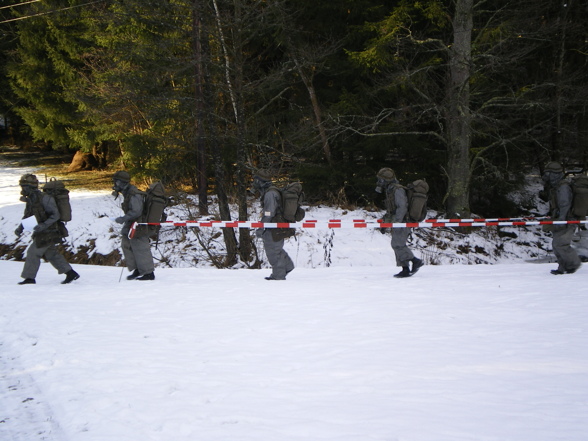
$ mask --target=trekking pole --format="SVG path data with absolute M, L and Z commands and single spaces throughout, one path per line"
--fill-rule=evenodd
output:
M 119 278 L 119 283 L 121 282 L 123 273 L 125 267 L 123 264 L 121 267 L 121 272 Z M 122 247 L 122 238 L 121 240 L 121 249 Z

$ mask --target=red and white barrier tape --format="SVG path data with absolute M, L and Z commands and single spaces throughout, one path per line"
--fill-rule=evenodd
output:
M 478 218 L 464 219 L 460 218 L 452 219 L 437 219 L 433 218 L 424 220 L 423 222 L 434 223 L 464 222 L 494 222 L 515 221 L 519 221 L 523 220 L 528 221 L 549 220 L 549 217 L 513 217 L 509 218 Z
M 388 223 L 377 221 L 355 220 L 331 220 L 325 221 L 311 220 L 294 223 L 266 223 L 251 221 L 169 221 L 157 223 L 134 223 L 131 229 L 135 230 L 138 225 L 170 226 L 179 227 L 195 227 L 204 228 L 208 227 L 219 228 L 289 228 L 316 229 L 325 228 L 332 229 L 337 228 L 341 229 L 348 228 L 425 228 L 448 227 L 473 227 L 496 226 L 522 226 L 545 225 L 586 224 L 588 220 L 555 221 L 549 220 L 511 220 L 507 221 L 495 220 L 463 219 L 445 219 L 441 221 L 434 219 L 430 219 L 422 222 Z
M 497 222 L 520 221 L 531 221 L 550 220 L 550 217 L 514 217 L 510 218 L 476 218 L 466 219 L 460 218 L 450 219 L 436 218 L 426 219 L 421 222 L 425 223 L 444 223 L 467 222 Z M 380 223 L 384 222 L 380 219 L 374 219 L 368 220 L 362 219 L 344 220 L 335 219 L 326 221 L 332 223 L 342 222 L 365 223 L 373 223 L 375 222 Z M 311 220 L 307 222 L 320 222 L 315 220 Z

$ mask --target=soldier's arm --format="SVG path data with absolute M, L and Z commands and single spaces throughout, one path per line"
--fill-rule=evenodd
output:
M 573 195 L 572 190 L 570 185 L 560 185 L 557 190 L 558 213 L 557 220 L 567 220 L 568 215 L 571 209 L 573 201 Z
M 277 191 L 270 190 L 265 193 L 264 198 L 264 210 L 262 214 L 261 222 L 266 223 L 270 223 L 276 214 L 280 203 L 279 195 Z
M 129 208 L 128 212 L 121 217 L 117 218 L 117 222 L 124 223 L 129 222 L 133 222 L 138 220 L 142 214 L 143 210 L 143 196 L 138 193 L 133 195 L 132 195 L 129 201 Z
M 56 202 L 54 198 L 43 194 L 42 202 L 43 208 L 48 218 L 42 223 L 47 227 L 51 226 L 59 220 L 60 216 L 58 208 Z
M 408 201 L 406 191 L 402 188 L 397 188 L 395 192 L 396 210 L 393 217 L 393 222 L 404 222 L 407 213 L 408 207 Z

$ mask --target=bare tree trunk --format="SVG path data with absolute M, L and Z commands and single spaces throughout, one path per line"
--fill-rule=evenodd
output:
M 245 122 L 243 117 L 241 93 L 242 81 L 242 63 L 240 59 L 242 47 L 241 45 L 239 29 L 235 30 L 232 41 L 234 50 L 235 66 L 232 66 L 228 48 L 223 31 L 221 18 L 217 0 L 213 0 L 220 42 L 225 62 L 225 76 L 230 99 L 232 104 L 237 128 L 237 166 L 236 177 L 239 220 L 248 221 L 247 192 L 247 154 L 245 140 Z M 243 262 L 250 262 L 253 258 L 252 238 L 248 229 L 239 229 L 239 253 Z M 241 16 L 241 5 L 240 0 L 234 0 L 234 7 L 235 21 L 239 23 Z
M 205 80 L 203 89 L 204 91 L 204 109 L 207 116 L 208 130 L 212 141 L 211 150 L 212 156 L 214 163 L 215 189 L 218 199 L 218 205 L 221 220 L 232 221 L 227 191 L 227 181 L 225 168 L 223 162 L 222 146 L 217 143 L 218 138 L 215 126 L 212 118 L 214 105 L 210 88 L 212 83 L 210 79 L 210 75 L 203 62 L 203 68 L 202 72 Z M 230 228 L 221 228 L 226 249 L 226 257 L 223 263 L 223 267 L 230 267 L 236 264 L 239 250 L 234 229 Z M 210 61 L 210 47 L 208 43 L 208 39 L 202 39 L 202 53 L 205 60 Z
M 221 150 L 221 146 L 216 146 L 212 149 L 213 153 L 215 172 L 215 177 L 216 183 L 215 188 L 218 199 L 219 211 L 221 220 L 231 220 L 231 216 L 226 189 L 226 176 L 223 164 Z M 226 248 L 227 254 L 224 264 L 225 267 L 231 267 L 237 263 L 237 257 L 239 250 L 234 229 L 230 228 L 221 228 Z
M 102 170 L 106 168 L 108 164 L 109 148 L 109 141 L 101 141 L 100 143 L 94 144 L 92 151 L 93 156 L 94 156 L 97 162 L 97 167 Z
M 564 67 L 567 41 L 568 12 L 571 8 L 573 0 L 562 3 L 561 12 L 559 19 L 559 50 L 556 59 L 557 63 L 555 67 L 555 96 L 554 94 L 555 122 L 552 131 L 551 159 L 561 161 L 563 149 L 562 142 L 562 111 L 564 96 L 562 89 Z
M 196 166 L 199 202 L 198 206 L 200 215 L 208 215 L 208 201 L 207 196 L 208 190 L 207 167 L 206 149 L 204 123 L 204 114 L 203 110 L 204 100 L 203 83 L 202 60 L 202 52 L 201 33 L 202 21 L 200 4 L 200 0 L 194 0 L 193 9 L 193 35 L 195 75 L 195 79 L 196 127 L 197 131 L 196 140 Z
M 242 45 L 240 33 L 237 31 L 234 36 L 234 44 L 235 68 L 234 66 L 235 90 L 233 91 L 235 107 L 235 117 L 236 121 L 238 138 L 237 153 L 237 197 L 239 209 L 239 220 L 245 221 L 248 220 L 247 190 L 248 188 L 247 149 L 245 140 L 246 132 L 245 121 L 244 117 L 242 91 L 243 93 L 243 72 Z M 243 262 L 249 262 L 254 260 L 253 252 L 252 239 L 249 229 L 239 229 L 239 246 L 240 256 Z M 241 5 L 241 0 L 234 0 L 235 10 L 235 21 L 239 22 L 242 16 Z
M 313 82 L 313 74 L 307 75 L 300 63 L 295 55 L 292 55 L 298 71 L 308 91 L 315 117 L 315 122 L 320 136 L 325 158 L 330 165 L 331 163 L 331 152 L 326 131 L 323 125 L 322 116 L 322 112 L 318 100 Z
M 469 152 L 471 144 L 471 129 L 470 92 L 469 84 L 471 65 L 471 38 L 473 22 L 473 0 L 457 0 L 453 24 L 454 41 L 449 52 L 449 62 L 450 66 L 448 88 L 447 128 L 448 140 L 448 164 L 447 168 L 448 180 L 448 189 L 446 205 L 449 216 L 463 216 L 468 217 L 470 213 L 469 198 L 469 186 L 471 173 Z

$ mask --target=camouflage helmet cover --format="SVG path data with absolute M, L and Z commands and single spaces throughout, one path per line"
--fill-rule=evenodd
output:
M 377 177 L 387 181 L 391 181 L 395 179 L 396 178 L 395 173 L 391 168 L 386 167 L 379 170 L 378 174 L 377 172 Z
M 272 177 L 271 172 L 270 174 L 269 170 L 263 169 L 258 169 L 254 174 L 254 179 L 257 178 L 262 181 L 271 181 Z
M 31 187 L 38 188 L 39 184 L 39 182 L 35 174 L 25 174 L 23 175 L 22 175 L 19 181 L 19 185 L 22 186 L 29 186 Z
M 545 172 L 561 173 L 564 171 L 562 165 L 558 162 L 554 161 L 550 161 L 545 167 Z
M 130 182 L 131 176 L 130 178 L 130 174 L 126 171 L 122 170 L 115 172 L 113 176 L 113 180 L 117 180 L 122 181 L 127 183 Z

